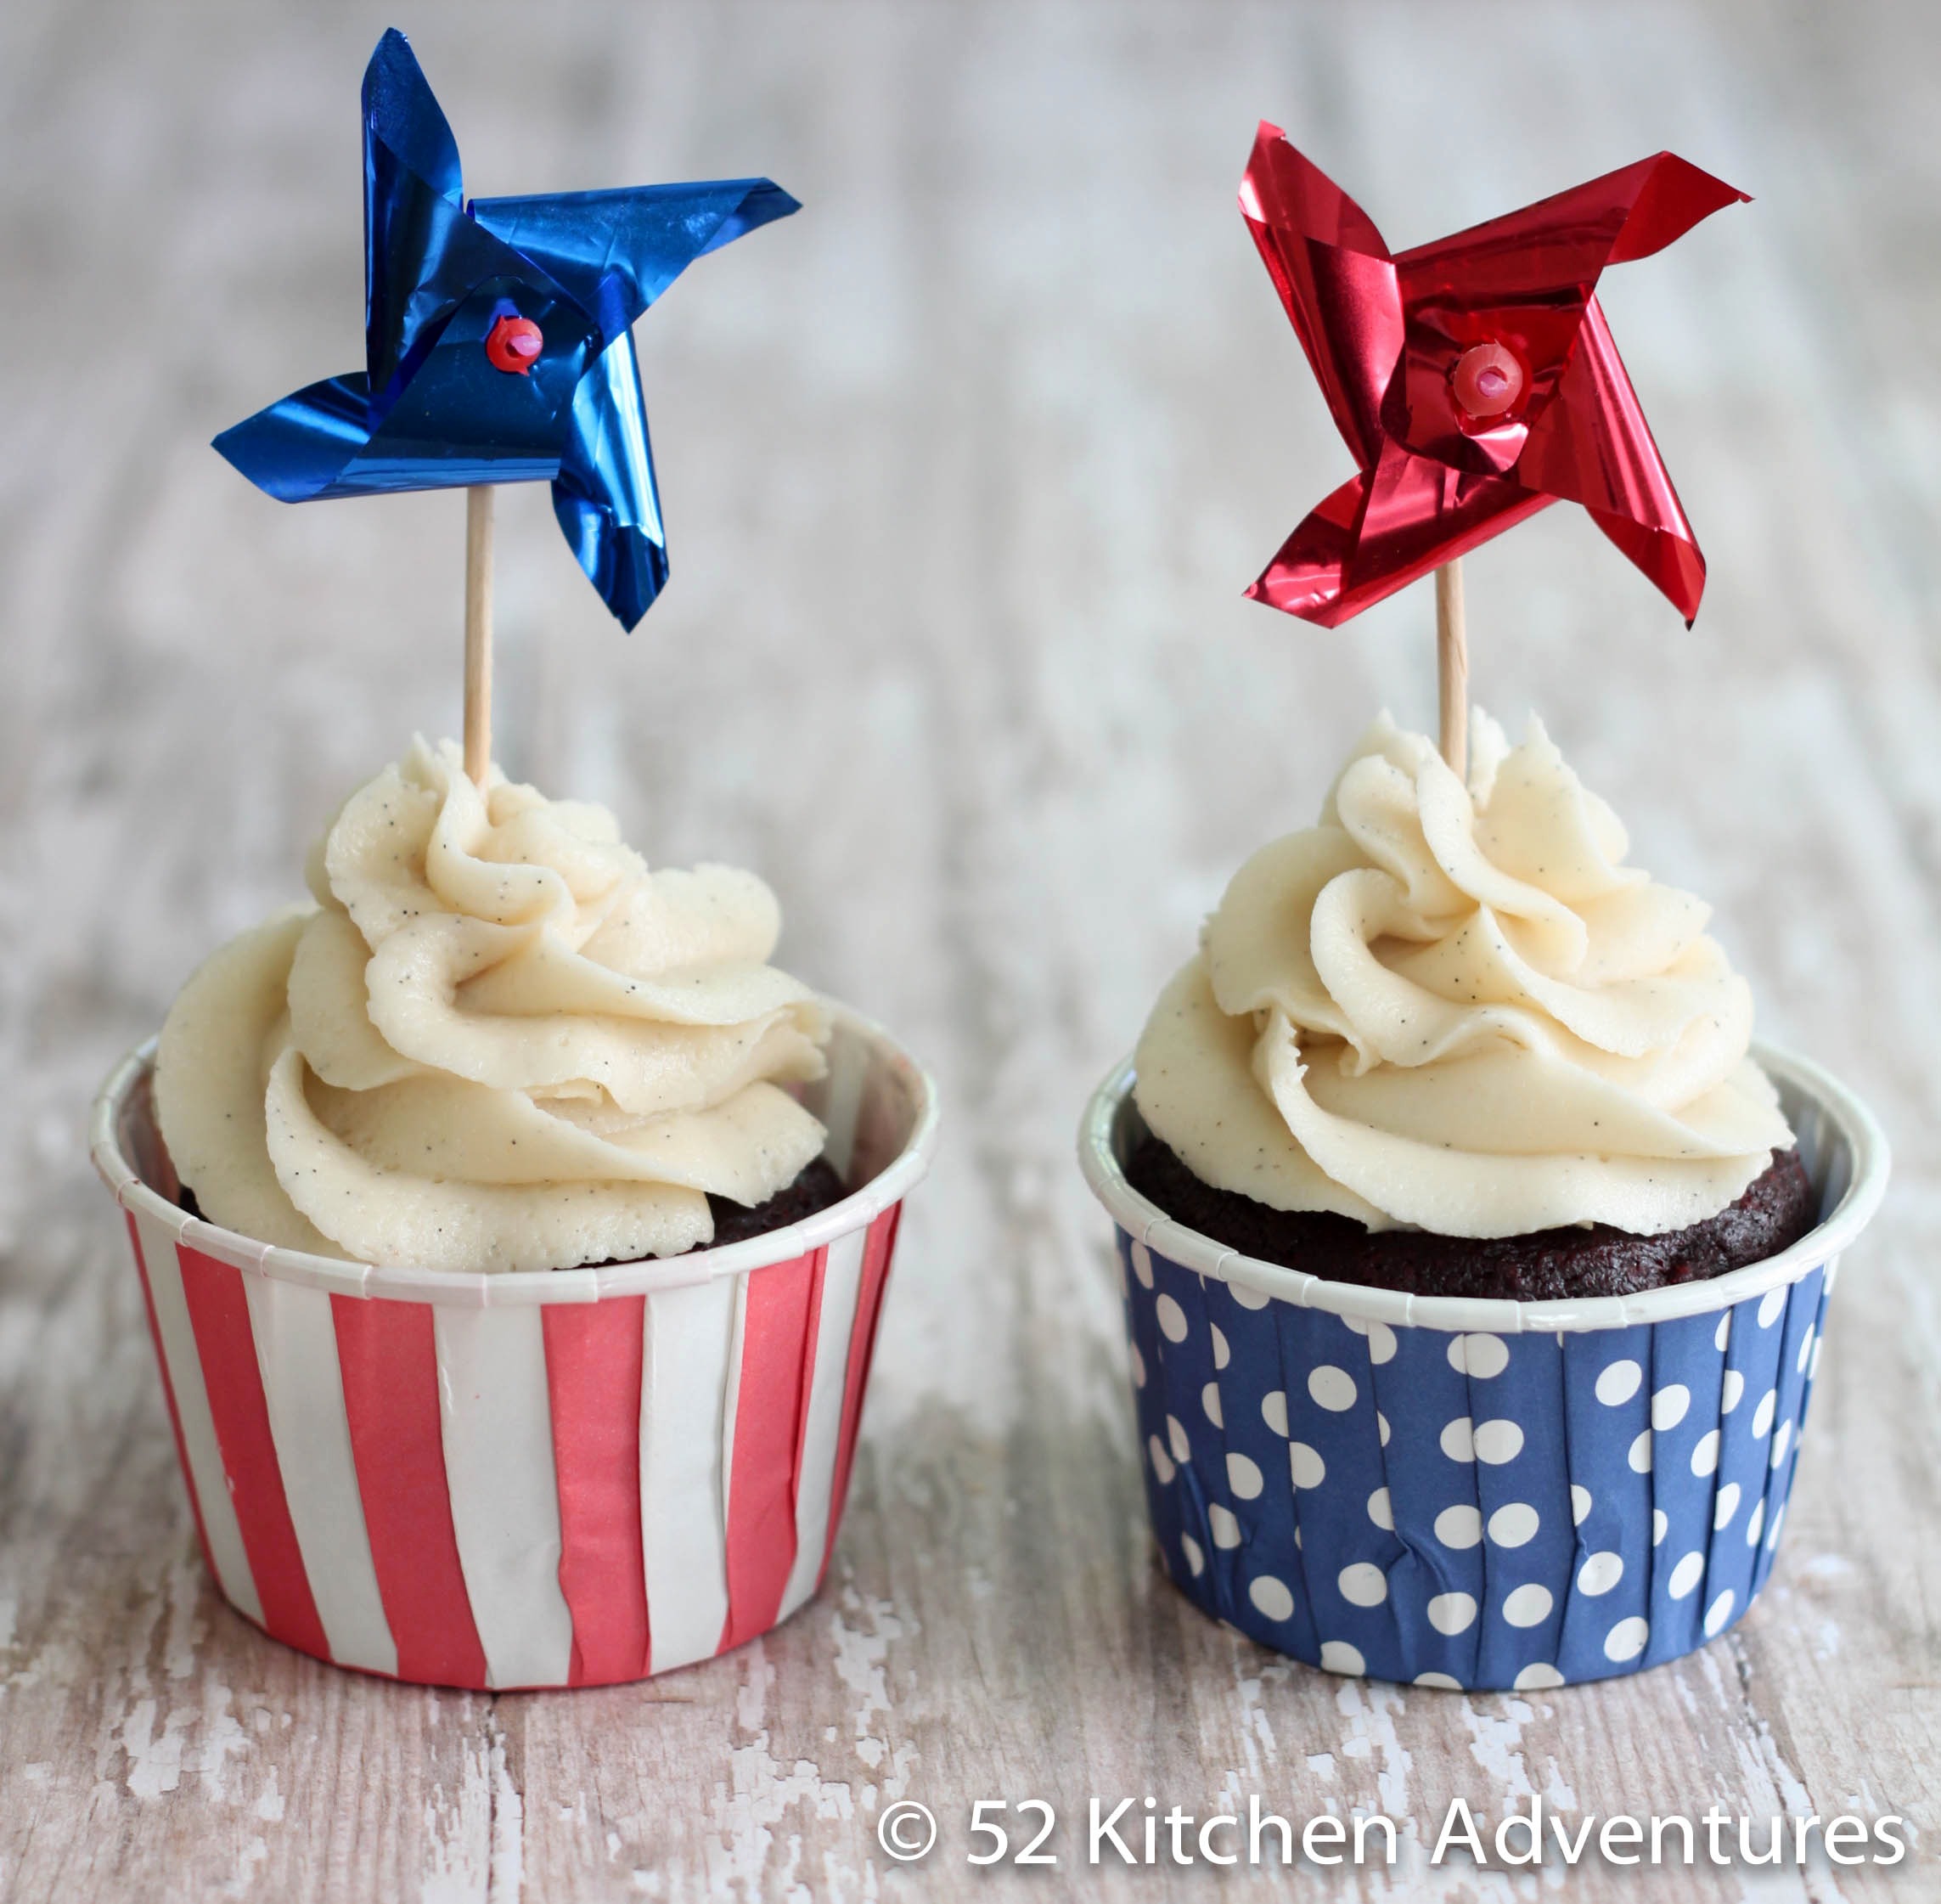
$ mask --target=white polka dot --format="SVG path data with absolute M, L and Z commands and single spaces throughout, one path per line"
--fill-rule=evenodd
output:
M 1752 1420 L 1752 1432 L 1754 1439 L 1763 1439 L 1771 1428 L 1776 1409 L 1776 1392 L 1769 1389 L 1758 1405 Z
M 1814 1339 L 1812 1352 L 1807 1374 L 1809 1381 L 1815 1377 L 1824 1338 L 1817 1334 Z
M 1214 1366 L 1217 1372 L 1224 1371 L 1230 1363 L 1230 1350 L 1226 1336 L 1218 1325 L 1209 1324 Z
M 1634 1616 L 1621 1620 L 1611 1629 L 1605 1639 L 1604 1649 L 1606 1658 L 1615 1663 L 1626 1663 L 1637 1658 L 1644 1650 L 1649 1640 L 1649 1622 L 1642 1617 Z
M 1443 1546 L 1454 1549 L 1466 1549 L 1477 1546 L 1482 1538 L 1482 1524 L 1480 1512 L 1476 1507 L 1465 1504 L 1449 1507 L 1437 1515 L 1433 1524 L 1435 1537 Z
M 1721 1314 L 1714 1335 L 1714 1344 L 1716 1350 L 1722 1354 L 1726 1350 L 1730 1338 L 1731 1317 L 1731 1312 L 1728 1310 Z
M 1720 1488 L 1715 1499 L 1713 1514 L 1713 1527 L 1715 1531 L 1724 1528 L 1736 1514 L 1741 1491 L 1739 1483 L 1730 1481 Z
M 1297 1551 L 1303 1549 L 1303 1540 L 1301 1528 L 1297 1524 L 1294 1533 L 1294 1543 Z
M 1208 1529 L 1215 1548 L 1231 1551 L 1241 1544 L 1242 1534 L 1237 1518 L 1224 1506 L 1214 1502 L 1207 1509 Z
M 1360 1651 L 1351 1643 L 1341 1641 L 1323 1642 L 1320 1648 L 1319 1665 L 1323 1670 L 1340 1675 L 1358 1676 L 1366 1673 L 1365 1662 Z
M 1566 1683 L 1564 1677 L 1553 1665 L 1539 1662 L 1527 1665 L 1519 1671 L 1513 1681 L 1513 1688 L 1522 1691 L 1547 1690 L 1561 1687 Z
M 1782 1465 L 1790 1449 L 1792 1432 L 1792 1423 L 1789 1421 L 1781 1424 L 1775 1434 L 1769 1464 L 1775 1470 Z
M 1627 1457 L 1629 1467 L 1636 1473 L 1646 1473 L 1651 1472 L 1653 1462 L 1653 1444 L 1651 1430 L 1646 1429 L 1640 1433 L 1631 1444 Z
M 1672 1569 L 1668 1584 L 1668 1594 L 1675 1600 L 1681 1600 L 1688 1597 L 1698 1586 L 1704 1572 L 1705 1557 L 1702 1552 L 1694 1551 L 1682 1557 Z
M 1549 1616 L 1554 1604 L 1552 1594 L 1546 1587 L 1538 1583 L 1527 1583 L 1514 1589 L 1505 1597 L 1502 1610 L 1505 1621 L 1514 1627 L 1525 1628 L 1538 1625 Z
M 1765 1544 L 1769 1551 L 1776 1548 L 1786 1510 L 1786 1504 L 1782 1502 L 1775 1513 L 1771 1527 L 1766 1536 Z
M 1449 1345 L 1447 1356 L 1453 1368 L 1474 1378 L 1490 1379 L 1500 1375 L 1509 1362 L 1509 1349 L 1500 1337 L 1488 1332 L 1456 1336 Z
M 1760 1300 L 1757 1319 L 1760 1328 L 1770 1327 L 1779 1318 L 1786 1305 L 1787 1290 L 1782 1287 L 1768 1291 Z
M 1235 1496 L 1242 1500 L 1252 1500 L 1258 1496 L 1263 1490 L 1263 1478 L 1258 1466 L 1247 1456 L 1236 1451 L 1229 1453 L 1225 1460 L 1229 1489 Z
M 1256 1311 L 1265 1309 L 1272 1299 L 1267 1293 L 1237 1282 L 1229 1283 L 1229 1290 L 1236 1305 L 1251 1311 Z
M 1623 1557 L 1615 1551 L 1606 1550 L 1592 1553 L 1585 1560 L 1578 1573 L 1576 1583 L 1578 1590 L 1587 1596 L 1596 1597 L 1610 1591 L 1622 1579 L 1624 1570 Z
M 1190 1459 L 1190 1444 L 1183 1426 L 1176 1417 L 1169 1414 L 1166 1418 L 1167 1439 L 1173 1459 L 1184 1464 Z
M 1184 1342 L 1188 1333 L 1188 1323 L 1180 1305 L 1170 1294 L 1161 1293 L 1155 1301 L 1155 1315 L 1162 1334 L 1169 1340 L 1176 1344 Z
M 1432 1597 L 1426 1603 L 1426 1615 L 1432 1625 L 1439 1632 L 1447 1636 L 1454 1636 L 1468 1629 L 1475 1621 L 1478 1610 L 1478 1602 L 1467 1592 L 1452 1591 Z
M 1357 1394 L 1356 1384 L 1347 1372 L 1332 1365 L 1322 1365 L 1311 1371 L 1308 1378 L 1308 1390 L 1315 1405 L 1331 1412 L 1343 1412 L 1353 1407 Z
M 1298 1489 L 1309 1490 L 1319 1488 L 1325 1479 L 1326 1470 L 1325 1462 L 1318 1451 L 1305 1443 L 1295 1441 L 1289 1444 L 1291 1473 L 1294 1485 Z
M 1730 1414 L 1736 1409 L 1742 1397 L 1745 1387 L 1745 1377 L 1742 1372 L 1734 1369 L 1725 1371 L 1723 1380 L 1721 1396 L 1721 1414 Z
M 1515 1459 L 1524 1445 L 1524 1431 L 1516 1422 L 1507 1419 L 1495 1419 L 1481 1423 L 1475 1428 L 1473 1439 L 1475 1457 L 1479 1462 L 1491 1465 L 1503 1465 Z
M 1642 1381 L 1642 1372 L 1639 1363 L 1634 1360 L 1625 1359 L 1612 1362 L 1598 1375 L 1595 1386 L 1596 1399 L 1606 1405 L 1618 1406 L 1628 1400 L 1638 1391 Z
M 1388 1445 L 1391 1435 L 1390 1423 L 1385 1415 L 1378 1411 L 1376 1416 L 1379 1441 L 1381 1446 L 1385 1447 Z
M 1145 1245 L 1137 1241 L 1131 1244 L 1130 1255 L 1133 1271 L 1140 1285 L 1149 1290 L 1154 1287 L 1154 1278 L 1150 1253 Z
M 1417 1675 L 1412 1682 L 1415 1686 L 1426 1688 L 1454 1691 L 1463 1690 L 1461 1681 L 1445 1673 L 1431 1670 Z
M 1571 1488 L 1573 1524 L 1581 1525 L 1592 1511 L 1594 1502 L 1589 1490 L 1581 1485 L 1573 1484 Z
M 1291 1616 L 1295 1604 L 1292 1593 L 1283 1581 L 1270 1574 L 1257 1576 L 1249 1583 L 1248 1596 L 1254 1607 L 1270 1620 L 1281 1623 Z
M 1392 1359 L 1397 1351 L 1397 1340 L 1392 1327 L 1380 1321 L 1343 1317 L 1343 1321 L 1350 1330 L 1366 1338 L 1369 1344 L 1369 1358 L 1371 1364 L 1382 1365 Z
M 1690 1391 L 1685 1384 L 1672 1383 L 1657 1390 L 1652 1397 L 1651 1410 L 1651 1426 L 1655 1431 L 1664 1432 L 1676 1427 L 1685 1417 L 1690 1407 Z
M 1663 1509 L 1654 1509 L 1652 1519 L 1653 1529 L 1653 1547 L 1662 1545 L 1668 1530 L 1668 1519 Z
M 1802 1338 L 1796 1364 L 1798 1373 L 1805 1374 L 1809 1369 L 1817 1337 L 1815 1329 L 1810 1323 Z
M 1443 1428 L 1439 1439 L 1442 1452 L 1450 1460 L 1460 1462 L 1471 1462 L 1476 1458 L 1471 1417 L 1466 1416 L 1453 1419 Z
M 1157 1437 L 1155 1434 L 1149 1437 L 1148 1448 L 1154 1470 L 1162 1484 L 1171 1484 L 1176 1473 L 1173 1462 Z
M 1511 1503 L 1498 1508 L 1489 1517 L 1488 1529 L 1489 1540 L 1494 1545 L 1505 1547 L 1520 1547 L 1533 1538 L 1539 1527 L 1539 1517 L 1534 1507 L 1526 1503 Z
M 1202 1408 L 1209 1422 L 1216 1428 L 1224 1428 L 1222 1401 L 1218 1383 L 1210 1381 L 1204 1385 L 1201 1394 Z
M 1695 1445 L 1691 1459 L 1691 1470 L 1695 1475 L 1703 1477 L 1714 1473 L 1719 1463 L 1721 1436 L 1719 1428 L 1707 1430 Z
M 1276 1389 L 1268 1392 L 1262 1399 L 1261 1408 L 1262 1418 L 1273 1433 L 1284 1438 L 1288 1433 L 1288 1416 L 1286 1397 L 1283 1390 Z
M 1191 1575 L 1196 1578 L 1204 1571 L 1205 1557 L 1198 1543 L 1189 1535 L 1181 1535 L 1182 1551 Z
M 1750 1546 L 1757 1545 L 1764 1525 L 1764 1502 L 1762 1499 L 1754 1505 L 1746 1531 L 1746 1542 Z
M 1136 1343 L 1128 1344 L 1131 1372 L 1135 1388 L 1143 1389 L 1146 1384 L 1148 1377 L 1145 1364 L 1142 1355 Z
M 1337 1586 L 1342 1596 L 1352 1604 L 1366 1608 L 1381 1604 L 1387 1599 L 1388 1589 L 1386 1575 L 1379 1566 L 1366 1562 L 1353 1563 L 1342 1569 L 1337 1578 Z
M 1384 1487 L 1376 1490 L 1370 1496 L 1367 1504 L 1367 1511 L 1370 1520 L 1375 1525 L 1386 1530 L 1392 1530 L 1394 1524 L 1392 1505 L 1389 1488 Z
M 1730 1620 L 1736 1604 L 1736 1592 L 1727 1588 L 1714 1600 L 1706 1612 L 1703 1622 L 1703 1631 L 1708 1638 L 1715 1636 Z

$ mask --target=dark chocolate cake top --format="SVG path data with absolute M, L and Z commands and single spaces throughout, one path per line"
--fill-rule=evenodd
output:
M 1726 1210 L 1679 1231 L 1640 1237 L 1605 1225 L 1569 1226 L 1499 1239 L 1460 1239 L 1407 1229 L 1375 1231 L 1334 1213 L 1276 1211 L 1241 1195 L 1206 1186 L 1160 1140 L 1148 1135 L 1134 1149 L 1128 1180 L 1174 1220 L 1246 1255 L 1328 1280 L 1424 1295 L 1534 1301 L 1618 1296 L 1712 1277 L 1776 1255 L 1814 1227 L 1817 1202 L 1796 1150 L 1784 1151 Z

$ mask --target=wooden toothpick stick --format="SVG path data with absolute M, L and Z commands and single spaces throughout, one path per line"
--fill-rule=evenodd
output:
M 1440 566 L 1436 572 L 1437 623 L 1441 752 L 1459 780 L 1466 780 L 1468 669 L 1461 567 L 1460 557 Z
M 482 790 L 486 786 L 492 759 L 492 487 L 477 484 L 467 490 L 464 699 L 464 753 L 466 775 Z

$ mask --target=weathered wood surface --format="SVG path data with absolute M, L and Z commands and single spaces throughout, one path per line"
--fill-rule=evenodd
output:
M 783 894 L 790 963 L 903 1031 L 948 1093 L 948 1147 L 910 1214 L 847 1527 L 828 1591 L 767 1642 L 641 1689 L 504 1698 L 430 1695 L 329 1671 L 262 1640 L 218 1603 L 200 1568 L 119 1225 L 83 1159 L 87 1098 L 205 949 L 295 891 L 302 848 L 341 793 L 421 729 L 457 728 L 463 504 L 457 495 L 278 510 L 205 449 L 211 432 L 282 390 L 359 359 L 356 82 L 379 12 L 19 3 L 0 13 L 0 256 L 8 363 L 0 463 L 0 1896 L 8 1899 L 949 1897 L 985 1889 L 961 1861 L 971 1799 L 1043 1795 L 1061 1807 L 1065 1864 L 1032 1894 L 1077 1890 L 1070 1822 L 1089 1794 L 1381 1810 L 1429 1831 L 1454 1794 L 1494 1815 L 1530 1789 L 1580 1811 L 1901 1812 L 1920 1834 L 1898 1872 L 1577 1873 L 1572 1896 L 1921 1900 L 1941 1889 L 1939 1145 L 1941 700 L 1932 627 L 1941 590 L 1938 34 L 1919 2 L 1856 8 L 751 5 L 408 9 L 480 192 L 770 171 L 810 209 L 697 270 L 640 330 L 677 566 L 672 590 L 631 642 L 607 626 L 532 489 L 501 498 L 499 734 L 515 772 L 614 805 L 655 861 L 722 857 L 760 869 Z M 1077 1113 L 1241 856 L 1313 809 L 1341 748 L 1377 705 L 1434 720 L 1429 590 L 1324 635 L 1241 601 L 1238 589 L 1346 464 L 1232 204 L 1255 115 L 1292 125 L 1400 242 L 1442 232 L 1668 144 L 1758 196 L 1607 285 L 1612 318 L 1712 560 L 1712 593 L 1691 636 L 1578 513 L 1553 510 L 1468 565 L 1476 691 L 1501 716 L 1533 707 L 1630 823 L 1640 861 L 1711 898 L 1771 1034 L 1829 1061 L 1876 1105 L 1899 1148 L 1894 1191 L 1842 1284 L 1781 1567 L 1753 1615 L 1691 1662 L 1590 1690 L 1471 1699 L 1319 1678 L 1207 1625 L 1150 1566 L 1104 1230 L 1069 1161 Z M 1525 1898 L 1546 1883 L 1422 1868 L 1336 1873 L 1330 1896 Z M 911 1873 L 875 1849 L 880 1808 L 907 1795 L 944 1816 L 945 1845 Z M 1205 1868 L 1100 1879 L 1101 1896 L 1197 1895 Z

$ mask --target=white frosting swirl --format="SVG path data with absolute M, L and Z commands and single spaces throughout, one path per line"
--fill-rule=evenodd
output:
M 822 1075 L 828 1015 L 808 989 L 768 964 L 780 928 L 774 896 L 754 876 L 717 865 L 650 873 L 604 808 L 548 799 L 494 771 L 482 793 L 465 775 L 456 746 L 422 742 L 351 797 L 312 853 L 307 876 L 318 906 L 281 915 L 222 948 L 190 979 L 170 1010 L 155 1073 L 158 1119 L 178 1174 L 210 1220 L 268 1242 L 374 1262 L 442 1269 L 512 1270 L 671 1254 L 712 1240 L 710 1191 L 752 1207 L 784 1188 L 823 1149 L 823 1126 L 781 1086 Z
M 1710 1218 L 1733 1202 L 1792 1139 L 1770 1083 L 1747 1056 L 1753 1014 L 1749 990 L 1704 930 L 1710 909 L 1622 864 L 1629 840 L 1613 813 L 1578 780 L 1537 721 L 1516 749 L 1478 713 L 1466 789 L 1426 737 L 1400 731 L 1385 714 L 1364 735 L 1325 804 L 1320 825 L 1269 844 L 1242 865 L 1203 932 L 1201 949 L 1162 992 L 1137 1051 L 1136 1101 L 1147 1124 L 1204 1182 L 1286 1210 L 1335 1210 L 1376 1229 L 1404 1225 L 1478 1239 L 1594 1221 L 1651 1235 Z

